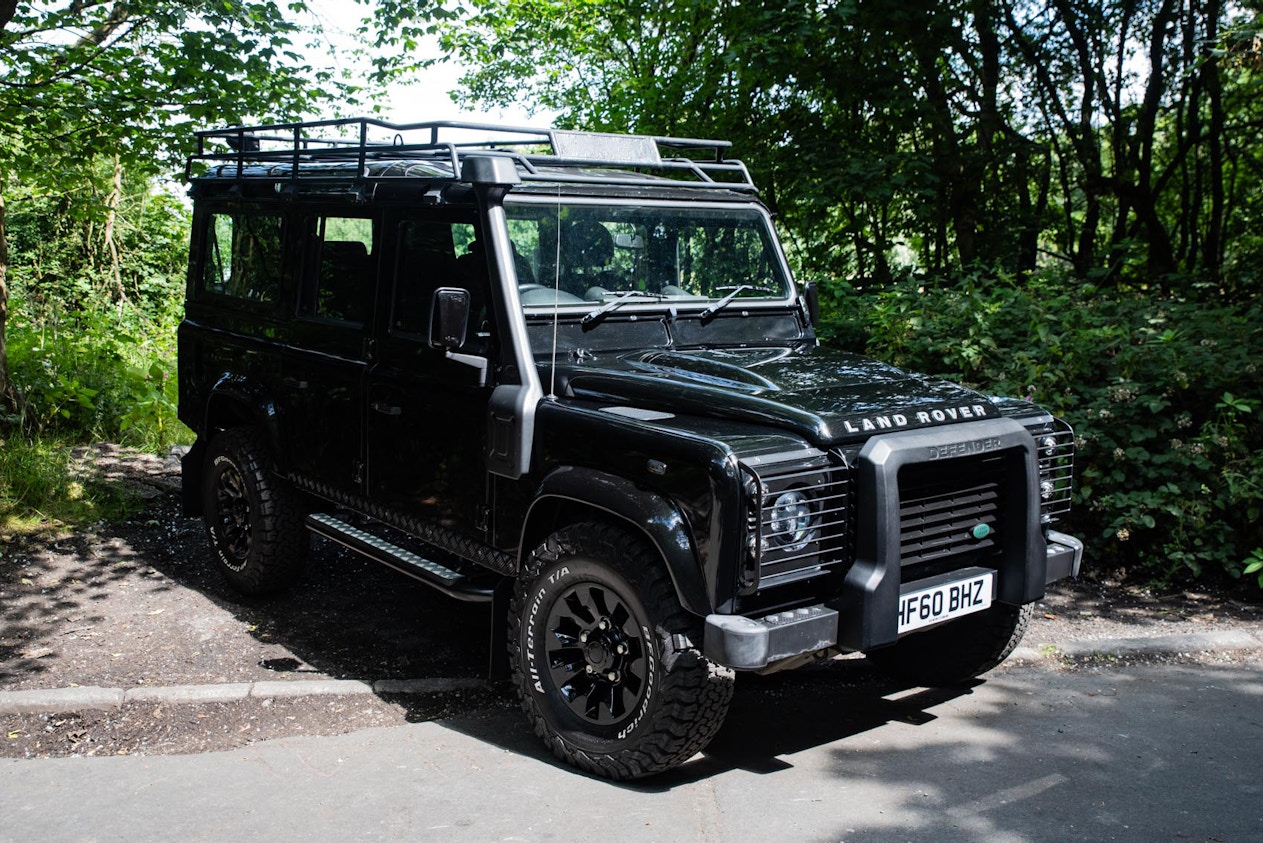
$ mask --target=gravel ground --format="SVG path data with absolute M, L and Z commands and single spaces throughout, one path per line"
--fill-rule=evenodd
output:
M 28 539 L 0 535 L 0 691 L 93 686 L 121 688 L 312 679 L 400 679 L 475 678 L 484 677 L 489 653 L 488 608 L 449 600 L 419 583 L 318 540 L 305 578 L 286 595 L 266 601 L 245 599 L 230 590 L 215 571 L 201 522 L 179 515 L 177 462 L 100 446 L 82 453 L 79 470 L 99 472 L 148 499 L 143 515 L 126 522 Z M 0 757 L 193 752 L 232 748 L 258 740 L 297 734 L 332 734 L 372 726 L 499 710 L 516 704 L 502 687 L 439 694 L 263 699 L 197 705 L 129 704 L 115 710 L 0 716 Z M 1039 605 L 1024 646 L 1044 651 L 1063 642 L 1143 637 L 1242 629 L 1263 634 L 1263 607 L 1208 593 L 1157 595 L 1111 583 L 1086 580 L 1055 585 Z M 861 660 L 845 659 L 829 664 L 847 683 L 876 683 Z M 737 688 L 772 695 L 779 683 L 803 681 L 743 677 Z M 1107 669 L 1112 660 L 1073 662 L 1049 658 L 1047 669 Z M 1188 658 L 1232 659 L 1191 653 Z

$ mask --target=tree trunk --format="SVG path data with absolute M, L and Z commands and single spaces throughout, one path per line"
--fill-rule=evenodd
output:
M 122 196 L 122 168 L 120 159 L 115 155 L 112 188 L 106 200 L 108 210 L 102 240 L 110 260 L 110 274 L 113 284 L 113 295 L 115 302 L 124 302 L 127 298 L 122 281 L 119 255 L 114 233 L 118 210 Z
M 1203 266 L 1216 280 L 1222 277 L 1225 254 L 1224 223 L 1226 212 L 1224 143 L 1227 119 L 1223 101 L 1222 85 L 1219 73 L 1219 60 L 1209 48 L 1203 47 L 1200 70 L 1210 109 L 1208 130 L 1211 203 L 1203 246 Z M 1207 4 L 1204 12 L 1206 24 L 1206 44 L 1215 44 L 1219 38 L 1219 19 L 1222 7 L 1217 1 Z
M 1158 211 L 1158 191 L 1154 184 L 1156 152 L 1159 141 L 1157 131 L 1163 95 L 1166 91 L 1168 75 L 1165 52 L 1168 30 L 1174 22 L 1176 9 L 1174 0 L 1163 0 L 1154 17 L 1150 34 L 1149 49 L 1149 71 L 1146 89 L 1135 124 L 1134 163 L 1136 169 L 1133 207 L 1138 229 L 1144 232 L 1148 247 L 1147 270 L 1154 279 L 1174 273 L 1177 269 L 1169 233 Z
M 0 195 L 0 411 L 7 415 L 19 413 L 21 403 L 15 386 L 10 378 L 7 358 L 6 329 L 9 297 L 7 283 L 8 261 L 8 248 L 5 205 L 2 192 Z

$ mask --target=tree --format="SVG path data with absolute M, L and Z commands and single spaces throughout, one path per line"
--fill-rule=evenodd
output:
M 445 44 L 474 68 L 465 78 L 467 102 L 501 105 L 520 100 L 560 111 L 565 126 L 729 137 L 757 165 L 755 174 L 804 268 L 882 280 L 901 261 L 935 274 L 977 265 L 1022 275 L 1050 262 L 1062 262 L 1081 278 L 1157 282 L 1174 274 L 1219 280 L 1231 256 L 1230 232 L 1248 233 L 1263 200 L 1247 176 L 1258 164 L 1257 68 L 1242 60 L 1257 54 L 1257 11 L 1221 0 L 1042 0 L 947 0 L 933 4 L 891 0 L 719 0 L 470 0 L 470 14 L 445 28 Z
M 16 0 L 0 0 L 0 126 L 6 127 L 0 139 L 0 408 L 19 409 L 20 401 L 9 375 L 4 337 L 8 300 L 9 245 L 5 232 L 5 202 L 48 193 L 74 194 L 75 185 L 91 182 L 98 160 L 114 162 L 115 183 L 120 183 L 123 169 L 149 175 L 174 166 L 189 152 L 193 128 L 259 119 L 285 119 L 312 112 L 320 102 L 354 96 L 355 88 L 338 79 L 330 69 L 316 67 L 300 53 L 303 28 L 296 20 L 307 11 L 304 0 Z

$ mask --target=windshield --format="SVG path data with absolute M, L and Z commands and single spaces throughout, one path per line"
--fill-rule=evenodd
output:
M 615 302 L 631 306 L 645 302 L 695 303 L 701 307 L 738 299 L 784 301 L 790 294 L 790 286 L 769 229 L 767 217 L 756 208 L 709 208 L 670 206 L 574 204 L 506 203 L 507 220 L 523 306 L 557 305 L 585 310 Z

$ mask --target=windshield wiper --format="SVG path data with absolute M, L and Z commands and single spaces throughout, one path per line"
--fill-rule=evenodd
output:
M 649 298 L 660 301 L 666 298 L 664 295 L 637 290 L 620 291 L 616 297 L 595 310 L 590 312 L 581 318 L 580 325 L 586 328 L 603 319 L 605 315 L 620 307 L 632 298 Z
M 698 315 L 701 322 L 706 322 L 735 299 L 740 294 L 745 291 L 755 289 L 753 285 L 745 284 L 737 286 L 721 299 L 715 302 L 706 308 Z

